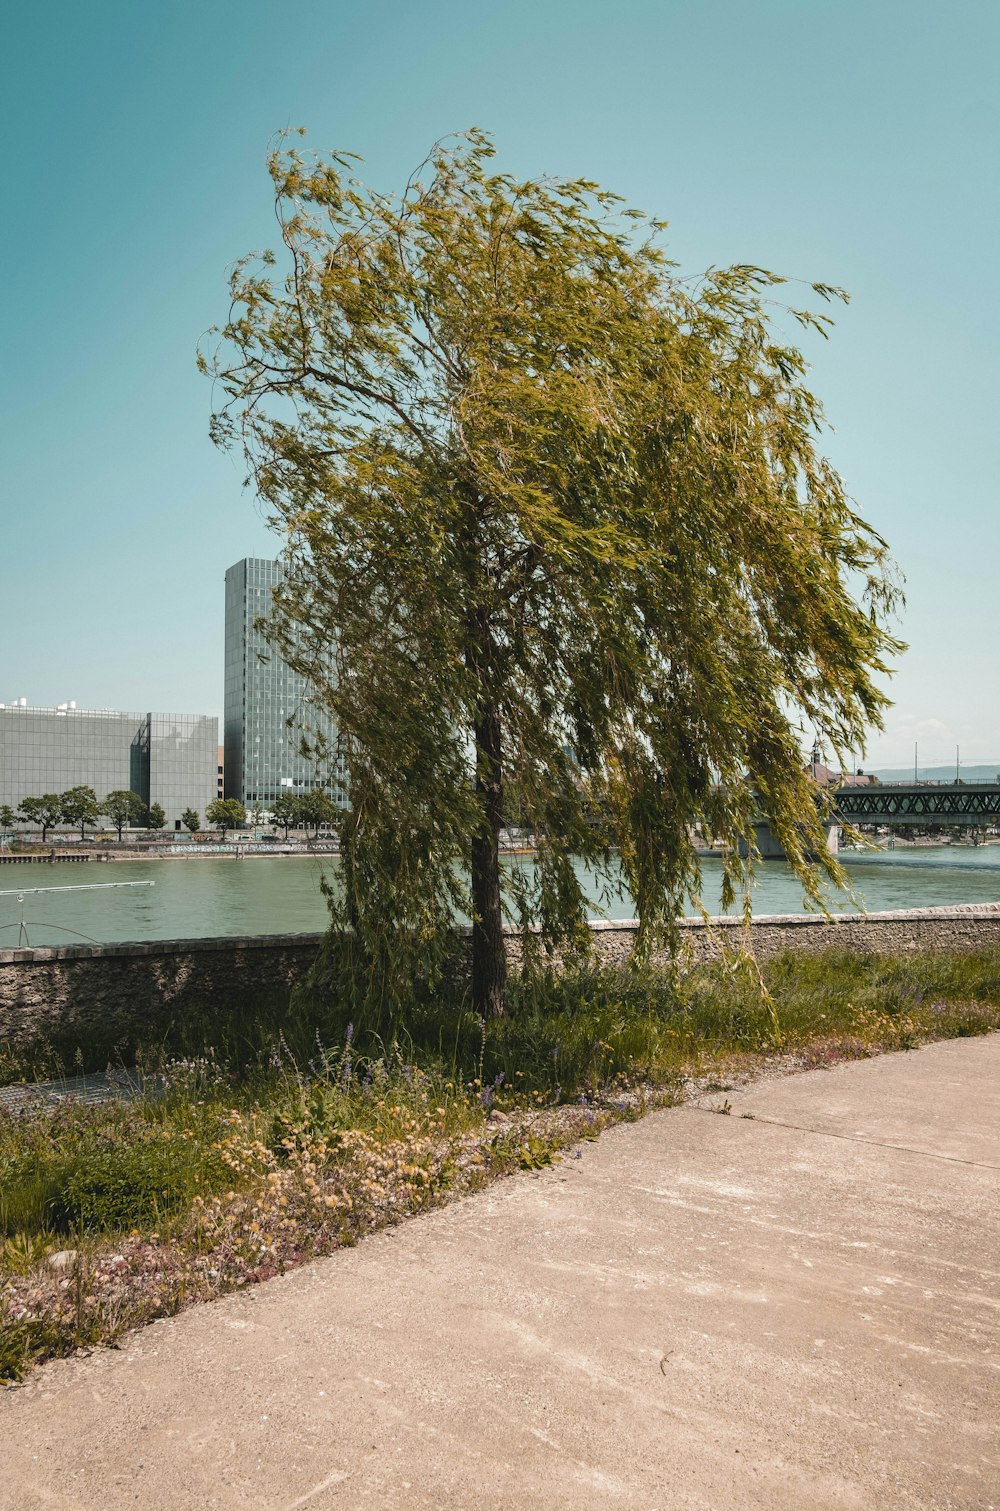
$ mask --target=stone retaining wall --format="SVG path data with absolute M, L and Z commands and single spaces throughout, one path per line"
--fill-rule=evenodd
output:
M 88 1026 L 132 1028 L 168 1022 L 178 1012 L 207 1005 L 222 1015 L 256 998 L 272 998 L 303 978 L 316 957 L 324 935 L 313 933 L 296 935 L 233 937 L 0 950 L 0 1043 L 21 1044 L 68 1029 L 85 1032 Z
M 751 948 L 758 959 L 766 959 L 790 950 L 815 954 L 829 949 L 846 950 L 871 955 L 900 953 L 918 950 L 953 950 L 969 952 L 1000 946 L 1000 902 L 875 913 L 826 916 L 813 914 L 774 915 L 756 918 L 749 931 Z M 738 948 L 747 941 L 742 918 L 718 917 L 709 920 L 683 919 L 681 924 L 686 950 L 695 963 L 717 958 L 723 949 Z M 598 952 L 608 963 L 622 961 L 630 953 L 637 926 L 631 923 L 595 922 L 591 926 L 598 938 Z
M 24 1043 L 55 1032 L 85 1031 L 88 1025 L 127 1028 L 168 1021 L 175 1012 L 208 1004 L 220 1015 L 255 998 L 283 993 L 307 974 L 324 936 L 314 933 L 246 938 L 234 937 L 0 950 L 0 1043 Z M 750 929 L 753 952 L 762 960 L 791 949 L 813 953 L 829 949 L 843 949 L 870 954 L 942 949 L 973 951 L 1000 945 L 1000 903 L 823 918 L 815 915 L 785 915 L 757 918 Z M 686 954 L 694 962 L 717 957 L 723 947 L 738 947 L 744 940 L 742 919 L 718 918 L 705 922 L 689 919 L 682 922 Z M 592 924 L 598 955 L 609 964 L 624 961 L 633 947 L 637 925 L 629 922 L 600 922 Z M 510 935 L 513 957 L 519 953 L 516 933 Z

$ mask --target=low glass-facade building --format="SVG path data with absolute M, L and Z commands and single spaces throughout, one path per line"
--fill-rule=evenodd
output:
M 246 558 L 227 569 L 225 583 L 225 662 L 224 755 L 226 796 L 266 810 L 279 794 L 325 787 L 336 802 L 338 793 L 335 728 L 317 709 L 307 680 L 290 668 L 268 642 L 259 624 L 270 617 L 273 591 L 281 580 L 283 566 L 278 560 Z M 326 759 L 302 752 L 303 736 L 309 744 L 323 740 L 329 753 Z
M 191 808 L 198 812 L 204 825 L 206 808 L 217 797 L 218 717 L 150 713 L 146 717 L 149 741 L 149 803 L 159 803 L 165 811 L 167 827 L 176 828 L 185 809 Z
M 183 810 L 193 808 L 204 822 L 205 809 L 217 794 L 218 719 L 207 716 L 77 710 L 72 704 L 59 708 L 32 708 L 22 703 L 0 706 L 0 803 L 16 808 L 24 797 L 63 792 L 79 784 L 92 787 L 100 801 L 114 790 L 133 790 L 147 805 L 158 803 L 164 808 L 167 828 L 180 829 Z

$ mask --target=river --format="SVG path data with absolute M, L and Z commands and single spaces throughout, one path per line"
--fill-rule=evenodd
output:
M 337 864 L 329 858 L 198 858 L 151 861 L 0 866 L 0 894 L 0 914 L 0 948 L 18 944 L 22 909 L 29 942 L 40 945 L 321 931 L 326 925 L 326 908 L 318 886 L 322 867 Z M 841 856 L 860 905 L 869 911 L 1000 901 L 1000 845 L 975 849 L 945 846 Z M 753 900 L 755 914 L 800 913 L 803 903 L 801 888 L 787 866 L 779 862 L 761 864 Z M 31 887 L 72 887 L 138 880 L 155 882 L 153 887 L 25 894 L 21 904 L 16 893 Z M 703 860 L 704 899 L 710 914 L 719 912 L 721 869 L 718 860 Z M 605 906 L 605 917 L 628 918 L 634 913 L 629 898 L 618 897 Z M 829 899 L 833 911 L 856 911 L 848 897 L 842 894 Z

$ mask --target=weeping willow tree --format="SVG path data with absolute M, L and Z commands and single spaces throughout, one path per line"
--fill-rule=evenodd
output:
M 245 450 L 251 481 L 283 536 L 286 573 L 269 631 L 279 652 L 309 679 L 339 734 L 347 797 L 333 926 L 351 937 L 357 990 L 401 1003 L 407 972 L 434 969 L 461 909 L 473 916 L 473 1004 L 485 1018 L 503 1012 L 506 972 L 500 834 L 512 814 L 537 837 L 537 863 L 515 889 L 522 922 L 536 922 L 549 949 L 582 937 L 586 912 L 577 859 L 600 877 L 615 852 L 639 917 L 639 946 L 676 942 L 675 920 L 699 889 L 695 827 L 727 844 L 723 886 L 727 905 L 749 881 L 755 818 L 765 813 L 811 899 L 838 871 L 825 846 L 816 791 L 803 767 L 801 735 L 815 732 L 835 756 L 860 749 L 888 702 L 876 681 L 898 644 L 888 631 L 896 596 L 883 541 L 854 510 L 838 474 L 818 450 L 824 420 L 799 350 L 775 334 L 775 320 L 825 331 L 829 316 L 774 302 L 776 275 L 745 265 L 683 280 L 660 246 L 664 228 L 590 181 L 520 181 L 492 170 L 490 139 L 474 132 L 436 149 L 398 197 L 364 187 L 349 156 L 311 157 L 283 142 L 269 161 L 282 248 L 242 260 L 231 274 L 231 313 L 203 364 L 224 399 L 212 421 L 216 441 Z M 816 310 L 841 293 L 814 283 Z

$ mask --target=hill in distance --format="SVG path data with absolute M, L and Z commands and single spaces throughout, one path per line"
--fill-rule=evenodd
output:
M 971 764 L 962 763 L 959 769 L 960 779 L 965 782 L 996 782 L 1000 773 L 1000 761 L 987 763 Z M 926 767 L 918 765 L 917 776 L 920 781 L 954 782 L 956 773 L 954 763 L 947 765 Z M 884 781 L 901 782 L 913 781 L 914 771 L 912 764 L 908 767 L 886 768 L 862 768 Z

